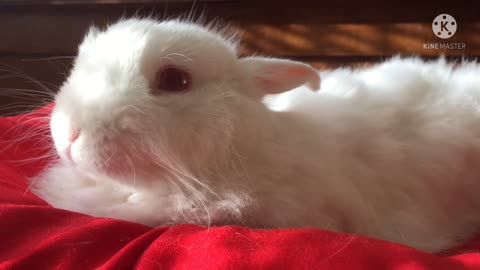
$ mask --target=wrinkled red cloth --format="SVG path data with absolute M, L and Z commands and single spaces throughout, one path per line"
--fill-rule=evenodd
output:
M 118 220 L 94 217 L 54 208 L 28 191 L 29 179 L 40 171 L 48 162 L 47 156 L 52 143 L 39 135 L 48 132 L 47 116 L 51 105 L 26 115 L 0 119 L 0 269 L 197 269 L 337 269 L 369 269 L 422 270 L 480 269 L 480 237 L 447 255 L 431 255 L 402 245 L 355 235 L 342 234 L 318 229 L 287 229 L 265 230 L 232 226 L 209 228 L 193 225 L 182 225 L 170 227 L 151 228 L 138 224 Z

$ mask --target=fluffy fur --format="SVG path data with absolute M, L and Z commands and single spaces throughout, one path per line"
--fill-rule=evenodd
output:
M 391 240 L 429 251 L 438 251 L 451 247 L 472 235 L 480 224 L 480 111 L 480 65 L 466 62 L 456 67 L 443 61 L 426 62 L 413 58 L 394 58 L 373 67 L 357 70 L 343 69 L 321 72 L 321 91 L 315 92 L 303 87 L 261 100 L 267 93 L 278 93 L 307 82 L 318 83 L 318 78 L 302 63 L 260 58 L 238 59 L 233 43 L 210 30 L 191 24 L 176 21 L 126 20 L 113 25 L 103 32 L 93 28 L 81 45 L 73 70 L 57 96 L 51 119 L 52 136 L 61 159 L 35 181 L 34 191 L 54 206 L 97 216 L 118 218 L 155 226 L 188 222 L 209 225 L 237 224 L 255 227 L 316 227 Z M 192 90 L 182 93 L 155 96 L 150 93 L 156 71 L 165 64 L 176 64 L 192 73 Z M 77 129 L 81 135 L 71 146 L 71 160 L 67 157 L 68 138 Z

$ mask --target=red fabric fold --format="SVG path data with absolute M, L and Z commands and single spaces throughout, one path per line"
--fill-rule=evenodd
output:
M 355 235 L 342 234 L 319 229 L 287 229 L 265 230 L 233 226 L 210 228 L 193 225 L 181 225 L 170 227 L 151 228 L 138 224 L 118 220 L 92 217 L 78 213 L 53 208 L 29 191 L 29 181 L 47 165 L 50 159 L 51 141 L 38 134 L 48 134 L 48 115 L 51 105 L 26 115 L 0 119 L 0 269 L 210 269 L 376 269 L 415 270 L 434 269 L 438 270 L 465 269 L 480 269 L 480 240 L 473 240 L 448 255 L 433 255 L 397 244 Z

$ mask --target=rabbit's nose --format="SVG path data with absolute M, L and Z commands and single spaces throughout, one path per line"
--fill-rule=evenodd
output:
M 78 129 L 76 130 L 74 130 L 70 132 L 68 139 L 69 143 L 71 144 L 76 140 L 77 140 L 80 135 L 80 130 Z
M 79 129 L 77 130 L 70 131 L 70 133 L 68 139 L 68 145 L 66 149 L 66 155 L 69 160 L 72 161 L 72 157 L 71 150 L 72 144 L 80 137 L 80 133 L 81 133 Z

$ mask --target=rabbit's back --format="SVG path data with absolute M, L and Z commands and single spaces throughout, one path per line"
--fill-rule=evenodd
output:
M 266 100 L 267 104 L 271 109 L 301 116 L 309 122 L 311 130 L 287 129 L 296 131 L 295 137 L 296 149 L 311 154 L 304 160 L 314 160 L 317 175 L 305 181 L 305 191 L 318 190 L 320 194 L 315 201 L 302 202 L 306 205 L 335 205 L 338 211 L 330 212 L 334 220 L 346 220 L 338 230 L 364 234 L 405 243 L 426 250 L 439 250 L 469 236 L 479 223 L 480 200 L 478 196 L 480 189 L 480 118 L 478 102 L 480 98 L 480 67 L 475 63 L 465 63 L 456 67 L 443 61 L 427 62 L 412 58 L 406 59 L 395 58 L 369 68 L 355 70 L 343 69 L 321 72 L 322 83 L 320 92 L 316 93 L 301 88 Z M 300 192 L 297 200 L 303 200 Z M 326 224 L 316 224 L 321 228 Z

